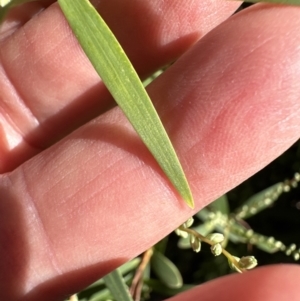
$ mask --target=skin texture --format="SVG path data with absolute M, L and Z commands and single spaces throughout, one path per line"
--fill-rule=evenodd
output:
M 190 1 L 133 0 L 129 1 L 93 1 L 121 42 L 142 78 L 154 70 L 179 58 L 166 72 L 149 86 L 148 91 L 166 127 L 188 177 L 196 203 L 194 212 L 185 206 L 111 98 L 75 40 L 57 4 L 49 1 L 28 4 L 10 14 L 0 33 L 0 173 L 0 197 L 0 296 L 7 301 L 62 300 L 150 247 L 200 209 L 268 164 L 299 139 L 300 125 L 300 48 L 300 8 L 283 6 L 257 5 L 229 18 L 238 6 L 238 2 Z M 244 275 L 225 277 L 200 286 L 192 291 L 177 296 L 172 300 L 258 300 L 300 300 L 299 292 L 296 281 L 300 275 L 299 267 L 282 265 L 257 269 Z

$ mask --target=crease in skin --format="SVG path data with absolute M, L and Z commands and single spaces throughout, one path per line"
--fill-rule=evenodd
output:
M 19 145 L 22 141 L 22 135 L 21 135 L 16 131 L 15 130 L 7 120 L 8 119 L 10 119 L 8 115 L 4 113 L 2 108 L 0 108 L 0 144 L 3 151 L 9 151 L 13 149 Z
M 44 242 L 45 249 L 48 251 L 47 256 L 50 261 L 51 264 L 53 269 L 57 275 L 62 275 L 63 273 L 59 266 L 55 253 L 52 247 L 52 243 L 48 235 L 41 218 L 34 200 L 33 199 L 30 193 L 29 188 L 27 184 L 26 176 L 23 170 L 22 165 L 19 169 L 19 173 L 22 178 L 22 181 L 24 185 L 23 187 L 25 196 L 23 196 L 27 201 L 27 206 L 29 206 L 28 212 L 30 211 L 34 216 L 34 220 L 38 223 L 40 231 L 39 231 L 42 235 Z M 31 287 L 26 287 L 27 292 L 33 288 Z M 28 286 L 30 282 L 28 282 L 27 285 Z M 33 283 L 36 281 L 32 281 Z M 45 280 L 44 278 L 43 281 Z
M 137 166 L 137 167 L 130 169 L 125 172 L 119 174 L 115 177 L 113 181 L 108 182 L 105 186 L 101 187 L 101 191 L 96 191 L 96 189 L 94 193 L 89 194 L 89 196 L 85 198 L 83 202 L 79 203 L 78 203 L 76 207 L 74 206 L 71 211 L 68 211 L 68 215 L 72 215 L 72 214 L 80 211 L 80 209 L 85 207 L 92 201 L 97 198 L 100 199 L 105 199 L 104 195 L 110 195 L 110 191 L 111 191 L 110 187 L 113 186 L 114 182 L 118 181 L 124 177 L 128 174 L 130 175 L 131 173 L 140 169 L 140 166 Z M 83 192 L 80 189 L 72 195 L 67 199 L 66 198 L 65 202 L 69 201 L 77 195 L 78 195 Z M 94 177 L 94 178 L 86 183 L 86 185 L 89 185 L 94 183 L 98 181 L 97 176 Z M 63 217 L 63 215 L 60 216 Z
M 11 80 L 7 70 L 4 64 L 1 64 L 0 69 L 0 73 L 2 80 L 1 82 L 4 87 L 4 92 L 1 97 L 0 108 L 0 121 L 2 125 L 6 139 L 7 143 L 6 144 L 7 150 L 12 150 L 23 142 L 32 147 L 36 149 L 37 147 L 33 145 L 28 141 L 26 141 L 26 134 L 24 129 L 27 128 L 33 129 L 39 126 L 39 122 L 30 109 L 25 103 L 22 99 L 22 95 L 16 90 Z M 21 116 L 22 123 L 17 124 L 14 120 L 19 120 L 17 119 Z M 0 51 L 0 64 L 3 60 L 1 49 Z M 9 90 L 9 95 L 5 96 L 5 90 Z M 21 108 L 16 110 L 16 107 Z M 24 122 L 27 126 L 25 128 Z M 15 99 L 12 102 L 11 99 Z

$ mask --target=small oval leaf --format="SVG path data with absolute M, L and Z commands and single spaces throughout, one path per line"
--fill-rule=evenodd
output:
M 153 270 L 157 276 L 167 287 L 172 288 L 180 288 L 183 284 L 182 276 L 181 275 L 178 269 L 173 262 L 172 262 L 165 256 L 161 253 L 155 250 L 154 251 L 154 252 L 151 259 L 151 265 Z

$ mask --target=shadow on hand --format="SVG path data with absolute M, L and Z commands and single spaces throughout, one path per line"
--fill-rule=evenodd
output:
M 29 260 L 28 247 L 28 241 L 26 236 L 24 216 L 22 211 L 22 207 L 11 190 L 7 189 L 9 183 L 4 183 L 0 189 L 1 200 L 0 201 L 0 282 L 0 299 L 4 301 L 13 301 L 20 300 L 20 296 L 23 295 L 24 288 L 22 284 L 26 283 L 26 264 Z
M 75 270 L 68 273 L 65 273 L 47 281 L 37 286 L 24 297 L 19 301 L 35 301 L 39 300 L 48 301 L 61 301 L 68 298 L 75 293 L 82 289 L 86 287 L 95 281 L 99 279 L 129 260 L 128 258 L 123 258 L 99 263 L 89 267 Z M 17 301 L 17 299 L 13 300 Z

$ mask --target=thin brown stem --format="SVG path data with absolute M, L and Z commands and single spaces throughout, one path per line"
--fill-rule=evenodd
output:
M 135 301 L 139 301 L 140 299 L 143 283 L 143 275 L 145 270 L 147 266 L 150 261 L 153 254 L 153 250 L 154 249 L 150 248 L 143 254 L 142 260 L 138 268 L 132 281 L 132 283 L 130 287 L 130 293 L 134 299 Z

